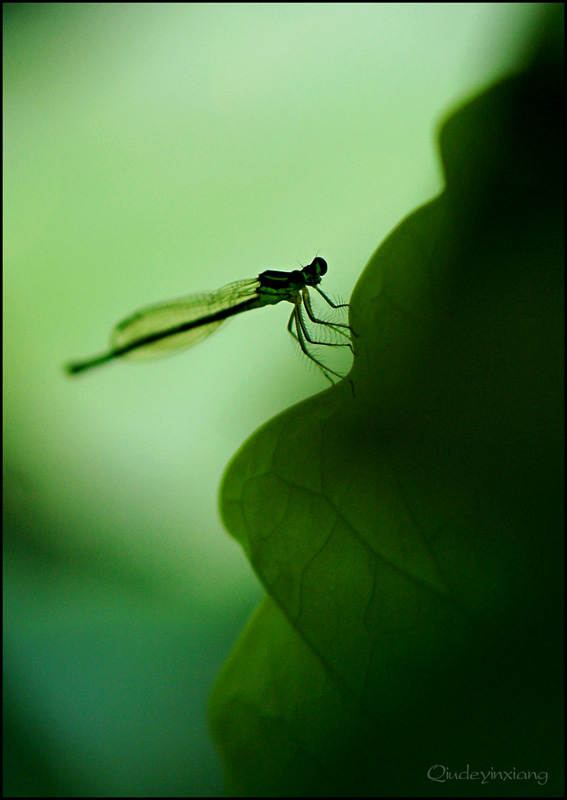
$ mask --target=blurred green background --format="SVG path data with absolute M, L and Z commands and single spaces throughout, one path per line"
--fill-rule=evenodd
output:
M 224 466 L 248 435 L 278 412 L 327 385 L 300 357 L 285 330 L 288 309 L 279 306 L 243 316 L 188 353 L 145 364 L 120 363 L 72 380 L 61 372 L 63 362 L 104 351 L 112 324 L 138 307 L 256 276 L 262 269 L 292 269 L 320 253 L 330 264 L 324 287 L 332 296 L 347 299 L 370 254 L 400 219 L 441 190 L 441 178 L 434 138 L 440 118 L 464 97 L 515 68 L 538 4 L 4 4 L 4 184 L 5 794 L 12 796 L 215 796 L 223 793 L 219 764 L 206 728 L 205 707 L 212 680 L 262 591 L 242 552 L 221 528 L 216 495 Z

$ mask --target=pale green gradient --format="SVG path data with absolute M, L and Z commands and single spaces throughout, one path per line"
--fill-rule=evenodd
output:
M 63 362 L 104 351 L 112 325 L 139 307 L 253 276 L 265 269 L 292 269 L 320 253 L 330 265 L 322 288 L 332 296 L 347 300 L 366 261 L 390 229 L 442 187 L 434 137 L 440 119 L 454 104 L 510 70 L 518 60 L 517 48 L 538 4 L 169 4 L 56 4 L 10 17 L 6 28 L 4 98 L 4 428 L 8 499 L 20 526 L 33 538 L 83 564 L 93 555 L 150 576 L 165 597 L 198 615 L 222 619 L 235 605 L 247 609 L 259 590 L 244 556 L 222 530 L 217 513 L 217 490 L 225 465 L 246 437 L 273 415 L 310 394 L 328 388 L 324 378 L 301 358 L 285 330 L 288 309 L 278 306 L 239 317 L 192 351 L 147 364 L 117 363 L 73 380 L 62 373 Z M 63 583 L 51 595 L 61 626 L 81 624 L 80 587 Z M 21 617 L 30 621 L 34 603 L 21 608 Z M 53 607 L 37 602 L 38 620 Z

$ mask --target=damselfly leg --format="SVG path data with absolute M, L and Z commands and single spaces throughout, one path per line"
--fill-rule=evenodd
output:
M 330 347 L 348 347 L 354 353 L 350 339 L 351 328 L 347 324 L 334 322 L 319 318 L 314 312 L 308 290 L 305 286 L 295 298 L 293 310 L 288 322 L 288 330 L 298 343 L 302 351 L 322 372 L 331 383 L 335 383 L 331 375 L 340 380 L 345 376 L 327 366 L 315 356 L 313 352 L 309 349 L 308 344 Z M 348 341 L 334 342 L 327 340 L 323 341 L 312 337 L 302 313 L 302 306 L 304 306 L 308 317 L 314 323 L 322 326 L 347 339 Z M 333 309 L 347 308 L 349 304 L 334 304 L 317 286 L 313 286 Z

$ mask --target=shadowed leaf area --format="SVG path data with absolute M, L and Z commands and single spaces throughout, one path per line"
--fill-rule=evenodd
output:
M 550 24 L 525 71 L 485 91 L 446 119 L 439 136 L 447 187 L 439 197 L 407 218 L 376 251 L 357 284 L 351 302 L 350 322 L 355 332 L 354 396 L 347 381 L 283 413 L 256 433 L 237 455 L 225 475 L 220 505 L 227 528 L 240 542 L 269 594 L 249 623 L 217 681 L 209 712 L 231 794 L 246 796 L 555 796 L 561 795 L 561 572 L 562 558 L 563 124 L 562 47 Z M 471 774 L 495 772 L 484 781 Z

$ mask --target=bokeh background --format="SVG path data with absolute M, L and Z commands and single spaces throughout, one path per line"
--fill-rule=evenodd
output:
M 324 378 L 301 359 L 285 329 L 289 309 L 279 306 L 241 316 L 191 351 L 160 361 L 114 364 L 72 380 L 62 373 L 63 362 L 104 351 L 112 324 L 142 306 L 254 276 L 264 269 L 293 269 L 320 253 L 330 264 L 324 287 L 334 297 L 347 299 L 371 252 L 401 219 L 442 188 L 434 135 L 443 116 L 459 101 L 515 68 L 523 56 L 525 39 L 538 17 L 538 3 L 318 4 L 4 4 L 4 528 L 5 796 L 222 796 L 221 770 L 206 727 L 206 702 L 214 676 L 262 592 L 243 554 L 224 532 L 217 511 L 217 492 L 225 465 L 247 437 L 273 415 L 326 386 Z

